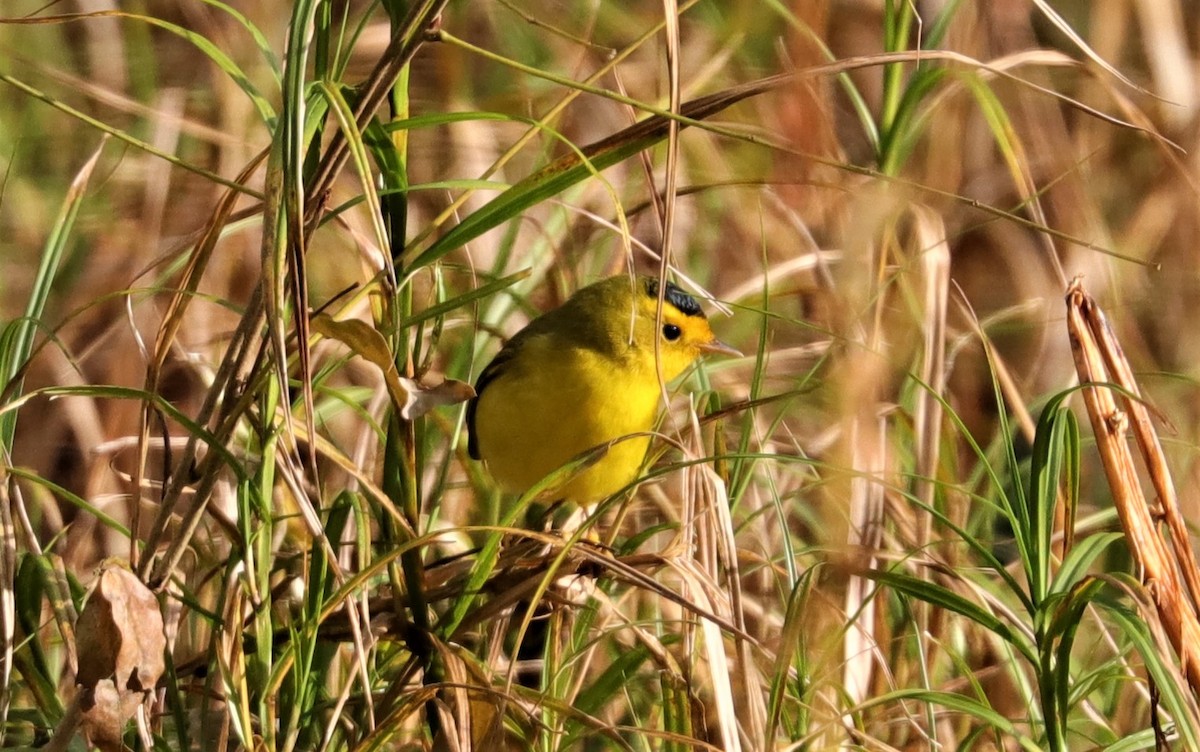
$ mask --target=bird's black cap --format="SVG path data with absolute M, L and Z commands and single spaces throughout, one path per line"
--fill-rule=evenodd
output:
M 671 282 L 667 282 L 664 299 L 685 315 L 706 318 L 701 306 L 696 299 Z M 657 299 L 659 291 L 659 280 L 652 278 L 646 281 L 646 295 Z

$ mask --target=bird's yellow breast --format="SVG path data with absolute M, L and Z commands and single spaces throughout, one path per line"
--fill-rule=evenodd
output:
M 652 430 L 661 393 L 657 374 L 633 357 L 619 358 L 584 347 L 573 346 L 548 333 L 522 342 L 520 357 L 512 359 L 479 396 L 475 417 L 478 446 L 496 480 L 508 490 L 522 492 L 585 451 L 624 437 Z M 581 504 L 592 503 L 616 492 L 635 479 L 646 453 L 649 437 L 642 435 L 618 441 L 593 465 L 580 472 L 552 495 Z

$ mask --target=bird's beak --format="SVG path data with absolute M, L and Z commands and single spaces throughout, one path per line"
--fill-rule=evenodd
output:
M 718 340 L 715 339 L 707 343 L 701 344 L 699 349 L 705 354 L 717 354 L 721 355 L 739 357 L 743 355 L 740 351 Z

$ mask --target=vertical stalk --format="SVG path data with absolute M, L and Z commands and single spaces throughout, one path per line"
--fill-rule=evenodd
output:
M 389 253 L 394 275 L 391 281 L 395 296 L 384 308 L 384 317 L 392 333 L 397 370 L 410 378 L 415 378 L 416 349 L 421 340 L 398 324 L 413 313 L 411 286 L 397 283 L 405 278 L 402 255 L 406 238 L 407 216 L 407 132 L 401 129 L 392 132 L 388 141 L 379 144 L 381 172 L 384 190 L 381 196 L 380 209 L 390 245 Z M 386 441 L 384 490 L 400 507 L 411 529 L 420 536 L 422 505 L 416 423 L 393 413 L 389 421 Z M 412 617 L 408 637 L 409 648 L 423 669 L 425 684 L 440 682 L 441 675 L 432 646 L 428 607 L 424 592 L 424 564 L 422 547 L 412 546 L 400 556 L 400 572 L 396 572 L 394 563 L 388 569 L 394 583 L 402 579 Z M 407 60 L 399 69 L 388 97 L 392 122 L 406 119 L 410 112 L 408 90 L 411 67 Z M 401 0 L 384 1 L 389 17 L 393 36 L 405 22 L 409 12 L 408 3 Z M 432 738 L 438 733 L 438 714 L 431 703 L 426 718 Z

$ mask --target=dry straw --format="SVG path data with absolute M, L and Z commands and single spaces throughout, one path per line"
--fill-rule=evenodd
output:
M 1200 604 L 1200 574 L 1163 451 L 1129 363 L 1102 311 L 1076 278 L 1069 287 L 1066 299 L 1070 339 L 1083 396 L 1117 511 L 1139 572 L 1193 691 L 1200 690 L 1200 622 L 1197 615 Z M 1143 491 L 1128 439 L 1131 428 L 1157 498 L 1157 508 L 1152 512 Z

